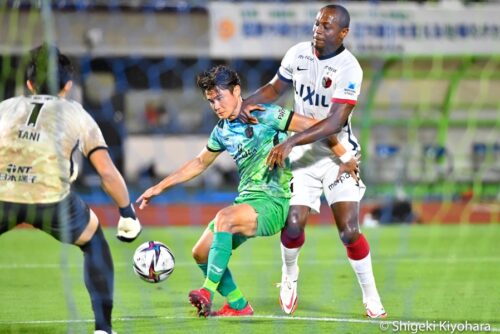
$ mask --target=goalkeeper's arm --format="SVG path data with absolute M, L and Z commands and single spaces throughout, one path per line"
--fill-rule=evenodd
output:
M 118 229 L 117 238 L 122 241 L 132 241 L 138 236 L 141 231 L 141 226 L 136 216 L 132 205 L 130 201 L 129 194 L 124 180 L 122 176 L 115 166 L 111 159 L 107 150 L 103 149 L 94 151 L 90 156 L 89 159 L 99 175 L 101 179 L 101 185 L 103 189 L 113 200 L 119 209 L 120 215 L 120 219 L 118 225 Z

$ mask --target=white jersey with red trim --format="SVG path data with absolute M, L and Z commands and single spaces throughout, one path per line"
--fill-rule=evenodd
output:
M 331 103 L 346 103 L 356 105 L 362 82 L 363 71 L 356 58 L 343 46 L 333 54 L 321 57 L 316 56 L 311 42 L 303 42 L 297 44 L 289 49 L 283 58 L 278 73 L 280 79 L 293 84 L 294 90 L 294 111 L 300 114 L 317 119 L 325 119 L 330 109 Z M 319 141 L 311 144 L 294 147 L 290 155 L 290 159 L 296 165 L 300 163 L 308 164 L 324 157 L 332 157 L 332 152 L 324 142 Z M 355 153 L 360 150 L 359 144 L 351 129 L 351 115 L 342 130 L 337 136 L 339 140 L 347 150 L 351 150 Z
M 70 178 L 74 167 L 71 157 L 74 150 L 79 148 L 86 157 L 97 149 L 108 147 L 97 124 L 79 103 L 54 96 L 42 95 L 35 95 L 28 97 L 23 96 L 11 98 L 0 103 L 0 201 L 20 203 L 52 203 L 60 201 L 70 193 Z

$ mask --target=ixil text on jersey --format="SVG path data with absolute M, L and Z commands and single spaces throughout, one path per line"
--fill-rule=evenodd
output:
M 299 88 L 295 85 L 295 91 L 296 95 L 300 96 L 303 100 L 305 102 L 315 106 L 329 107 L 330 103 L 331 102 L 327 99 L 326 95 L 316 93 L 314 89 L 309 86 L 302 84 L 301 84 Z

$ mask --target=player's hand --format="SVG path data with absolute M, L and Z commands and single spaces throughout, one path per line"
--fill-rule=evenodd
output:
M 337 180 L 345 173 L 349 174 L 355 180 L 358 185 L 359 181 L 359 162 L 360 156 L 353 156 L 352 159 L 345 163 L 341 163 L 339 167 L 339 171 L 337 176 Z
M 258 124 L 258 119 L 255 117 L 251 115 L 251 112 L 256 110 L 258 111 L 262 111 L 266 109 L 260 105 L 254 104 L 246 104 L 244 100 L 241 107 L 241 111 L 239 115 L 240 120 L 244 123 L 254 124 Z
M 124 217 L 120 217 L 118 224 L 117 233 L 116 237 L 121 241 L 126 242 L 132 242 L 138 237 L 142 230 L 141 224 L 137 218 Z
M 139 209 L 143 209 L 148 205 L 151 200 L 162 192 L 157 186 L 153 186 L 146 190 L 136 201 L 136 203 L 140 203 Z
M 277 166 L 281 168 L 285 167 L 285 161 L 288 156 L 292 150 L 293 146 L 287 139 L 281 143 L 273 147 L 269 153 L 267 158 L 266 163 L 269 167 L 270 170 Z

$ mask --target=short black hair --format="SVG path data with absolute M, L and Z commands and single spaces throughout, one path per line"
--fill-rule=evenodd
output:
M 335 10 L 336 14 L 336 20 L 335 20 L 342 29 L 345 28 L 349 28 L 350 22 L 350 15 L 346 8 L 340 5 L 335 4 L 331 4 L 331 5 L 324 6 L 321 10 L 327 9 L 331 10 Z
M 68 81 L 72 80 L 74 71 L 71 63 L 68 57 L 61 53 L 57 47 L 45 43 L 31 50 L 29 54 L 29 59 L 26 71 L 26 79 L 32 82 L 37 94 L 46 94 L 57 95 L 64 87 Z M 52 62 L 56 66 L 53 70 Z
M 204 92 L 218 88 L 226 89 L 232 92 L 235 86 L 240 85 L 241 87 L 241 81 L 237 72 L 230 68 L 226 66 L 222 65 L 217 66 L 213 67 L 209 70 L 201 73 L 197 76 L 197 84 L 200 89 Z

